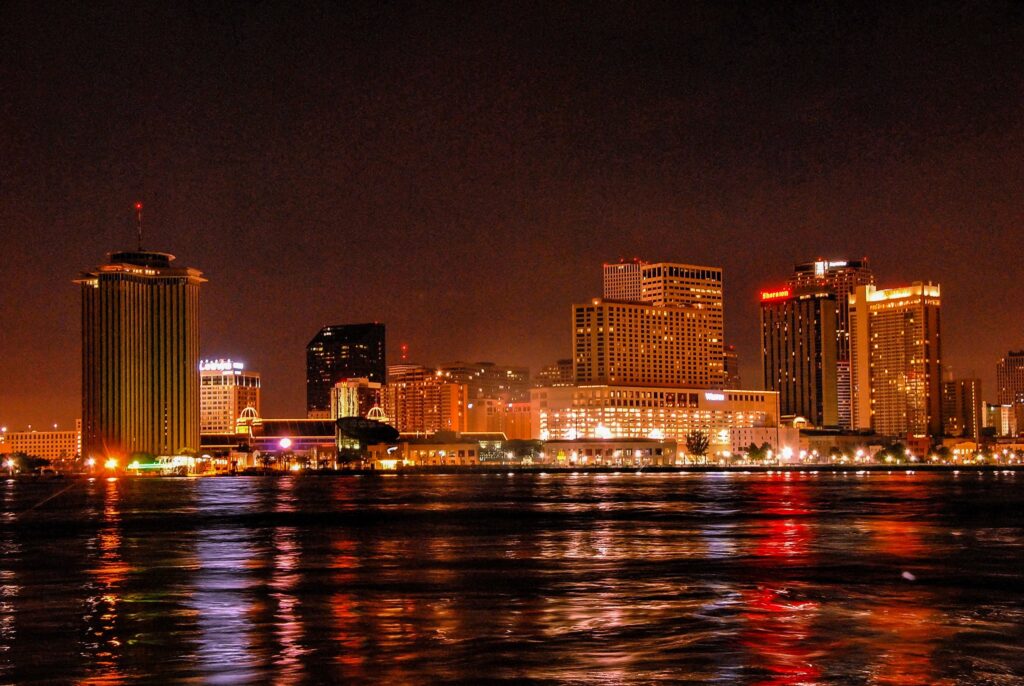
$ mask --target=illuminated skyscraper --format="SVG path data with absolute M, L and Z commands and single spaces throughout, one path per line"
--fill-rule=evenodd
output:
M 83 449 L 85 457 L 124 459 L 137 452 L 167 455 L 200 449 L 199 318 L 199 287 L 205 280 L 197 269 L 172 267 L 173 255 L 139 250 L 111 254 L 110 262 L 84 274 L 76 281 L 82 288 L 82 349 Z
M 331 389 L 339 380 L 353 378 L 365 378 L 372 382 L 384 384 L 387 372 L 385 353 L 385 326 L 379 323 L 365 323 L 323 327 L 307 346 L 307 417 L 328 418 L 331 408 Z
M 871 285 L 858 286 L 850 301 L 853 419 L 855 428 L 872 428 L 883 436 L 904 437 L 908 435 L 939 435 L 942 431 L 941 398 L 940 286 L 919 282 L 907 287 L 877 290 Z
M 715 267 L 666 262 L 642 265 L 641 299 L 657 307 L 687 308 L 699 311 L 703 314 L 699 319 L 704 329 L 699 337 L 706 342 L 708 354 L 708 373 L 711 385 L 721 387 L 725 382 L 724 359 L 724 320 L 723 273 L 721 267 Z
M 839 425 L 843 428 L 853 428 L 852 416 L 851 345 L 849 317 L 849 298 L 858 286 L 874 284 L 874 276 L 868 264 L 867 257 L 856 260 L 828 261 L 821 259 L 796 265 L 787 283 L 792 290 L 827 290 L 835 295 L 837 348 L 836 355 L 836 382 Z
M 787 288 L 761 292 L 761 331 L 763 388 L 779 392 L 780 412 L 784 415 L 801 416 L 817 427 L 834 427 L 838 425 L 838 411 L 836 361 L 837 338 L 835 297 L 831 292 L 811 289 L 803 294 Z

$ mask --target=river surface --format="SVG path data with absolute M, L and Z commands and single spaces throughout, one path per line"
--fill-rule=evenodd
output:
M 1024 684 L 1024 474 L 626 474 L 450 475 L 32 481 L 0 481 L 0 683 L 417 683 L 456 682 L 806 684 Z

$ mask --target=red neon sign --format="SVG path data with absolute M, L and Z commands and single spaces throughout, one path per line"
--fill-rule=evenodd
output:
M 791 296 L 791 289 L 787 288 L 781 288 L 781 289 L 762 291 L 760 293 L 761 301 L 767 301 L 778 300 L 788 298 Z

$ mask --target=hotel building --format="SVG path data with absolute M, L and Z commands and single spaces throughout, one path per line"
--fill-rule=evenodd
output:
M 713 391 L 702 388 L 670 388 L 659 386 L 583 385 L 574 387 L 540 387 L 531 391 L 532 426 L 536 436 L 542 440 L 573 440 L 583 438 L 639 438 L 670 439 L 683 442 L 690 431 L 701 431 L 708 434 L 713 451 L 729 449 L 731 429 L 747 427 L 774 427 L 778 425 L 778 393 L 766 391 Z
M 853 427 L 852 412 L 851 346 L 849 297 L 859 285 L 874 285 L 874 275 L 868 264 L 867 257 L 856 260 L 828 261 L 823 259 L 797 264 L 787 283 L 792 290 L 827 290 L 835 295 L 837 348 L 836 359 L 838 422 L 841 428 L 848 429 Z
M 321 329 L 308 344 L 306 350 L 307 416 L 311 418 L 327 418 L 330 414 L 331 390 L 337 382 L 343 379 L 365 378 L 372 382 L 384 384 L 387 372 L 385 353 L 385 326 L 379 323 L 365 323 L 327 326 Z
M 82 289 L 82 436 L 84 456 L 125 458 L 136 452 L 167 456 L 200 449 L 199 288 L 205 281 L 197 269 L 172 267 L 170 253 L 142 251 L 112 253 L 109 263 L 84 273 L 75 281 Z
M 940 286 L 919 282 L 907 287 L 877 290 L 871 285 L 859 286 L 850 298 L 851 356 L 854 426 L 858 429 L 873 429 L 882 436 L 939 435 L 942 431 L 941 398 Z
M 617 264 L 605 264 L 603 299 L 611 301 L 645 303 L 660 308 L 680 308 L 697 310 L 702 314 L 697 320 L 701 328 L 700 336 L 708 350 L 708 374 L 710 385 L 721 388 L 725 383 L 724 310 L 722 268 L 666 262 L 648 263 L 635 259 Z M 639 294 L 637 290 L 637 270 L 639 270 Z
M 574 375 L 577 384 L 720 387 L 722 382 L 723 360 L 721 342 L 712 340 L 708 319 L 711 315 L 707 310 L 595 299 L 589 303 L 573 305 L 574 341 Z
M 784 416 L 799 416 L 818 427 L 838 427 L 836 302 L 834 294 L 826 291 L 795 292 L 787 287 L 761 293 L 761 345 L 763 384 L 765 389 L 779 392 L 780 413 Z
M 200 430 L 202 434 L 228 434 L 234 432 L 237 419 L 245 408 L 253 407 L 258 415 L 260 411 L 261 378 L 259 373 L 244 369 L 243 363 L 226 359 L 204 360 L 200 363 Z

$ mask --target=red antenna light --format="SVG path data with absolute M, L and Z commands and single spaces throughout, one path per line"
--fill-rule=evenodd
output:
M 133 205 L 136 211 L 137 229 L 137 238 L 138 250 L 142 252 L 142 211 L 143 205 L 139 200 Z

